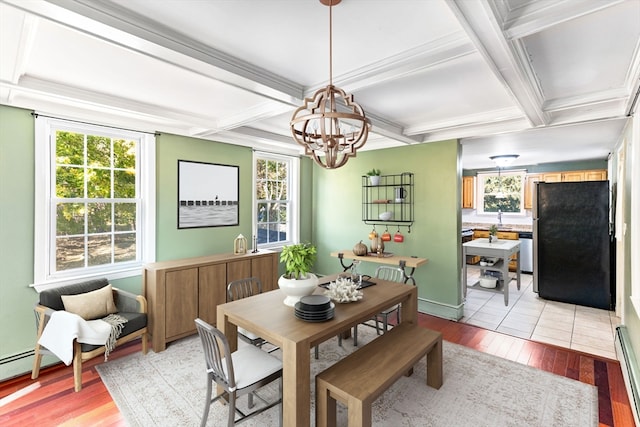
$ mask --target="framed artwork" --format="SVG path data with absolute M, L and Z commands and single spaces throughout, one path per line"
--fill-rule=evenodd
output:
M 178 229 L 208 227 L 235 226 L 239 225 L 239 166 L 217 164 L 182 160 L 178 160 Z

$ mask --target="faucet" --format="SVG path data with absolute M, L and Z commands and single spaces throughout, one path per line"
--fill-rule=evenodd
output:
M 502 226 L 503 225 L 502 222 L 502 213 L 500 209 L 498 211 L 498 226 Z

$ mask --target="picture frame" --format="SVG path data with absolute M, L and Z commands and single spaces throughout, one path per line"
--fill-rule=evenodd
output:
M 239 225 L 239 166 L 184 160 L 178 160 L 178 205 L 177 229 L 234 226 Z

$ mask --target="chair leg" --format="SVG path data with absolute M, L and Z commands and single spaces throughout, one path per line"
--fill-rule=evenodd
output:
M 386 333 L 388 330 L 388 315 L 386 314 L 384 315 L 383 316 L 383 333 Z
M 144 333 L 141 337 L 142 343 L 142 352 L 145 356 L 147 354 L 148 350 L 148 340 L 149 336 L 148 333 Z
M 236 399 L 236 392 L 234 391 L 228 393 L 229 398 L 228 407 L 229 405 L 229 410 L 228 427 L 233 427 L 235 423 Z
M 254 393 L 252 392 L 248 394 L 248 408 L 250 408 L 250 409 L 254 407 Z
M 42 359 L 42 355 L 40 351 L 41 346 L 37 343 L 34 352 L 35 354 L 34 361 L 32 370 L 32 374 L 31 378 L 33 379 L 37 379 L 39 375 L 40 368 Z
M 74 382 L 74 387 L 76 392 L 81 391 L 82 387 L 82 361 L 81 344 L 76 340 L 74 340 L 73 349 L 73 360 Z
M 205 406 L 203 415 L 201 423 L 201 427 L 205 427 L 208 419 L 208 416 L 209 410 L 211 403 L 212 387 L 213 379 L 211 374 L 207 374 L 207 388 Z
M 358 344 L 358 338 L 357 325 L 354 326 L 353 334 L 353 338 L 354 346 L 357 346 Z
M 315 355 L 314 353 L 315 359 L 319 359 L 319 345 L 316 345 L 314 351 Z

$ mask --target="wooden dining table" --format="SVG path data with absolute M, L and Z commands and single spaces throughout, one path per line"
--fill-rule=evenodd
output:
M 417 324 L 417 288 L 411 285 L 371 278 L 376 284 L 363 289 L 363 298 L 356 302 L 335 305 L 335 314 L 332 319 L 322 322 L 306 322 L 295 317 L 294 308 L 284 304 L 285 294 L 278 289 L 220 305 L 217 309 L 217 326 L 228 338 L 232 351 L 237 350 L 237 327 L 241 327 L 256 334 L 281 348 L 283 365 L 283 425 L 289 427 L 305 427 L 310 425 L 310 402 L 311 380 L 310 376 L 311 350 L 317 345 L 347 331 L 352 327 L 371 318 L 376 314 L 396 304 L 401 303 L 401 321 Z M 319 285 L 336 279 L 338 274 L 319 278 Z M 314 293 L 321 294 L 325 291 L 319 286 Z

